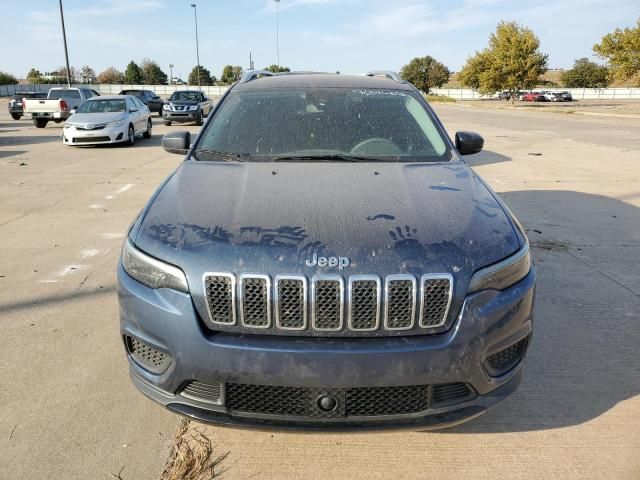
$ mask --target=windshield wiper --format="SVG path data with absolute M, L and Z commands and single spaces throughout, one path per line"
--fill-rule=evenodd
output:
M 193 156 L 198 160 L 211 160 L 234 161 L 244 161 L 250 159 L 252 155 L 245 153 L 239 153 L 225 152 L 209 149 L 198 149 L 193 152 Z M 210 158 L 200 158 L 201 153 L 206 156 L 210 156 Z
M 370 161 L 382 161 L 375 158 L 359 156 L 339 154 L 329 154 L 327 155 L 296 155 L 276 157 L 272 160 L 275 162 L 283 162 L 292 161 L 292 162 L 304 160 L 319 161 L 343 161 L 347 162 Z

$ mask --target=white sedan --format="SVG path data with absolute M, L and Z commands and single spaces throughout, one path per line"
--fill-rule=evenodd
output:
M 145 138 L 150 138 L 152 131 L 152 122 L 149 109 L 139 100 L 135 97 L 130 95 L 116 95 L 94 97 L 84 101 L 66 122 L 64 128 L 62 138 L 64 145 L 87 145 L 117 143 L 135 144 L 136 135 L 141 135 Z

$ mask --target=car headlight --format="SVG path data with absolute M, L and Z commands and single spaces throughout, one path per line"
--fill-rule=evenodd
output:
M 128 238 L 123 247 L 122 258 L 122 262 L 124 269 L 128 275 L 143 284 L 153 289 L 166 288 L 177 290 L 185 293 L 189 292 L 186 276 L 180 268 L 163 262 L 145 254 L 133 246 Z
M 125 124 L 125 120 L 120 120 L 116 121 L 110 122 L 105 126 L 110 127 L 119 127 L 124 125 Z
M 515 284 L 527 276 L 531 269 L 531 259 L 528 241 L 525 246 L 513 255 L 497 263 L 476 272 L 472 277 L 468 289 L 468 293 L 472 293 L 484 290 L 503 290 Z
M 199 108 L 196 104 L 196 106 L 190 106 L 189 109 L 193 111 L 197 110 Z
M 165 110 L 169 110 L 171 109 L 170 105 L 166 104 L 163 104 L 162 109 Z

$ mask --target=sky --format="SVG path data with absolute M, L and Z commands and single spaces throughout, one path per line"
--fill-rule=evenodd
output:
M 514 20 L 532 29 L 540 39 L 542 50 L 549 54 L 549 68 L 570 68 L 577 57 L 593 57 L 591 47 L 605 34 L 617 28 L 634 26 L 640 14 L 640 3 L 636 0 L 535 0 L 517 1 L 495 0 L 281 0 L 279 4 L 279 29 L 280 63 L 294 70 L 337 71 L 344 73 L 363 73 L 370 70 L 398 70 L 415 56 L 431 55 L 456 72 L 463 66 L 468 56 L 487 45 L 488 37 L 500 20 Z M 70 64 L 76 67 L 88 65 L 98 73 L 110 66 L 123 70 L 131 59 L 139 63 L 145 57 L 157 61 L 169 75 L 169 64 L 174 63 L 174 75 L 186 79 L 196 60 L 193 0 L 63 0 Z M 276 63 L 276 0 L 195 0 L 197 4 L 200 63 L 218 77 L 226 63 L 248 67 L 250 51 L 257 69 Z M 0 45 L 0 69 L 23 78 L 32 66 L 45 73 L 65 64 L 57 0 L 2 1 L 4 40 Z

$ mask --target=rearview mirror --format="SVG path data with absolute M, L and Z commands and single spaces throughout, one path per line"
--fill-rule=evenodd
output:
M 172 132 L 164 135 L 161 142 L 163 149 L 169 153 L 185 155 L 188 151 L 190 147 L 191 141 L 190 136 L 190 132 L 186 131 L 178 131 L 176 132 Z
M 483 149 L 484 143 L 483 137 L 476 133 L 472 132 L 460 131 L 455 134 L 455 145 L 458 151 L 462 155 L 469 155 L 474 154 L 479 152 Z

